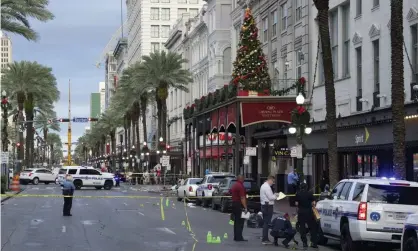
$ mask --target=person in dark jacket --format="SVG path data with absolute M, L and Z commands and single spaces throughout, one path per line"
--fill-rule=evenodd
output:
M 317 225 L 315 217 L 312 208 L 315 207 L 315 200 L 314 196 L 312 192 L 307 190 L 307 184 L 303 182 L 300 186 L 300 191 L 296 195 L 295 201 L 298 208 L 298 219 L 300 226 L 300 233 L 304 248 L 308 248 L 307 241 L 307 236 L 306 238 L 307 230 L 306 226 L 307 224 L 310 232 L 310 237 L 312 245 L 310 246 L 313 248 L 318 248 L 317 243 Z
M 72 216 L 71 211 L 72 205 L 72 201 L 75 188 L 74 184 L 73 184 L 71 175 L 67 175 L 65 179 L 61 184 L 62 188 L 62 192 L 64 196 L 63 216 Z
M 120 181 L 121 177 L 119 171 L 118 171 L 115 176 L 116 185 L 114 186 L 119 187 L 120 185 Z
M 294 241 L 297 246 L 299 244 L 298 243 L 294 238 L 296 231 L 294 230 L 290 221 L 290 217 L 288 213 L 286 213 L 283 217 L 279 217 L 275 218 L 272 222 L 272 228 L 271 235 L 273 236 L 274 240 L 274 245 L 278 247 L 278 239 L 281 238 L 285 238 L 282 242 L 283 245 L 287 248 L 289 247 L 289 243 L 292 239 Z

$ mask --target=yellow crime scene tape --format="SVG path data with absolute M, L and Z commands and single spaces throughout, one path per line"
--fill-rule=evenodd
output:
M 176 196 L 150 196 L 128 195 L 106 195 L 102 196 L 96 195 L 92 196 L 88 195 L 76 195 L 70 196 L 66 195 L 52 194 L 44 195 L 46 194 L 1 194 L 1 197 L 11 197 L 26 198 L 30 197 L 49 198 L 62 198 L 66 197 L 79 198 L 94 198 L 101 199 L 99 198 L 116 199 L 126 199 L 124 198 L 133 199 L 151 199 L 172 198 L 179 198 Z M 230 198 L 233 196 L 211 196 L 207 198 Z M 288 197 L 292 197 L 296 195 L 294 194 L 287 194 L 279 193 L 285 196 L 282 198 Z M 247 198 L 258 198 L 261 196 L 257 195 L 248 195 Z M 190 197 L 185 198 L 187 199 L 195 199 L 200 198 L 202 197 L 192 196 Z M 314 194 L 314 196 L 320 196 L 320 194 Z

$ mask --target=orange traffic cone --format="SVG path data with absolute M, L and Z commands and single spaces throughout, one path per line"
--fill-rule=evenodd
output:
M 12 191 L 20 191 L 19 177 L 16 175 L 12 181 L 12 183 L 10 187 Z

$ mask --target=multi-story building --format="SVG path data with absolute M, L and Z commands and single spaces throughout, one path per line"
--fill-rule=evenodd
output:
M 105 65 L 105 109 L 107 109 L 108 108 L 110 104 L 110 100 L 112 96 L 115 91 L 116 82 L 117 82 L 116 72 L 117 66 L 117 62 L 113 54 L 113 52 L 109 52 L 106 56 Z
M 169 50 L 180 54 L 189 61 L 183 67 L 192 73 L 193 82 L 188 85 L 189 93 L 174 89 L 170 89 L 167 104 L 169 115 L 169 127 L 167 128 L 169 137 L 169 143 L 171 147 L 171 153 L 183 153 L 184 127 L 183 112 L 183 108 L 190 105 L 196 99 L 207 94 L 208 90 L 209 76 L 208 45 L 208 17 L 206 14 L 207 4 L 200 10 L 199 15 L 191 16 L 187 13 L 174 25 L 170 32 L 169 37 L 164 46 Z M 180 157 L 177 162 L 172 161 L 172 165 L 181 165 Z M 172 158 L 176 158 L 174 155 Z
M 99 82 L 99 86 L 100 100 L 100 113 L 103 113 L 105 111 L 106 99 L 106 83 L 104 82 Z
M 339 164 L 341 177 L 348 175 L 373 176 L 380 176 L 391 175 L 393 164 L 393 141 L 391 99 L 391 74 L 390 1 L 366 0 L 339 1 L 331 0 L 330 5 L 329 19 L 336 98 L 338 138 Z M 418 17 L 418 6 L 416 1 L 404 1 L 403 18 L 403 32 L 405 45 L 398 45 L 404 48 L 404 67 L 406 146 L 407 179 L 418 181 L 418 87 L 417 83 L 418 37 L 417 33 Z M 318 31 L 318 26 L 315 20 L 317 10 L 313 6 L 310 18 L 310 29 L 312 33 L 310 49 L 312 55 L 319 54 L 317 76 L 313 94 L 313 102 L 312 115 L 314 120 L 313 127 L 313 133 L 306 138 L 305 142 L 309 151 L 313 153 L 312 162 L 314 171 L 318 174 L 315 180 L 320 181 L 322 172 L 328 169 L 327 158 L 326 119 L 325 88 L 321 52 L 317 53 Z M 311 70 L 315 64 L 315 60 L 311 60 Z
M 140 60 L 143 55 L 147 55 L 151 52 L 165 49 L 163 44 L 166 42 L 169 36 L 170 27 L 184 14 L 188 13 L 192 16 L 198 15 L 199 11 L 203 4 L 203 0 L 127 0 L 127 19 L 128 41 L 127 55 L 126 62 L 130 65 Z M 147 115 L 147 125 L 148 137 L 146 141 L 152 141 L 156 133 L 156 108 L 154 104 L 150 104 Z
M 1 37 L 1 47 L 0 45 L 1 51 L 1 55 L 0 60 L 1 58 L 0 70 L 4 69 L 8 66 L 6 65 L 12 62 L 12 43 L 10 38 L 4 33 L 0 31 Z
M 90 117 L 93 118 L 99 118 L 101 114 L 100 96 L 100 93 L 91 93 L 90 98 Z M 91 123 L 93 122 L 89 122 Z M 91 124 L 90 125 L 91 128 Z

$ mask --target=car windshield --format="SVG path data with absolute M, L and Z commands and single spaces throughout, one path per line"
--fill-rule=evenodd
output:
M 247 189 L 253 190 L 256 189 L 257 185 L 256 182 L 252 181 L 244 181 L 244 187 Z M 235 185 L 236 181 L 237 180 L 233 180 L 232 182 L 231 180 L 230 186 L 232 187 L 234 183 Z
M 196 184 L 202 180 L 200 179 L 189 179 L 189 184 Z
M 225 178 L 232 177 L 230 176 L 213 176 L 211 180 L 210 178 L 210 183 L 218 183 L 225 179 Z
M 66 174 L 66 171 L 68 170 L 64 169 L 60 169 L 59 172 L 59 174 Z
M 402 186 L 380 185 L 370 184 L 368 189 L 367 200 L 369 202 L 375 202 L 391 204 L 412 205 L 418 205 L 418 196 L 416 196 L 418 193 L 418 187 Z

